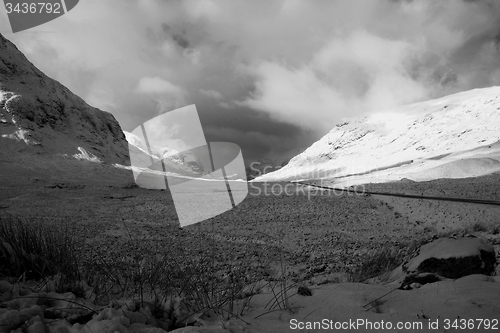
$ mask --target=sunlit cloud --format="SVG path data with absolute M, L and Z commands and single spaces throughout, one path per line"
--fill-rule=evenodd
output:
M 297 137 L 315 139 L 323 135 L 343 119 L 379 111 L 387 108 L 470 89 L 500 84 L 500 2 L 493 0 L 472 1 L 454 0 L 432 1 L 383 0 L 317 1 L 295 0 L 254 1 L 214 0 L 161 1 L 157 0 L 124 1 L 118 0 L 85 0 L 63 17 L 23 33 L 3 34 L 20 48 L 32 62 L 48 75 L 58 80 L 92 105 L 113 113 L 126 131 L 159 114 L 182 106 L 196 103 L 207 126 L 214 128 L 231 128 L 242 135 L 231 135 L 239 145 L 251 149 L 252 138 L 248 133 L 261 131 L 264 138 L 277 134 L 286 142 L 278 147 L 283 151 L 300 145 L 309 146 L 312 141 L 290 142 L 280 130 L 286 122 Z M 276 140 L 263 140 L 253 153 L 275 150 Z M 267 120 L 271 125 L 264 130 L 253 121 L 257 118 Z M 239 115 L 230 121 L 223 117 L 224 111 Z M 6 24 L 0 23 L 3 32 Z

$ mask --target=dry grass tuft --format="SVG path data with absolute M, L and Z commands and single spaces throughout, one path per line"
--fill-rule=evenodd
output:
M 349 281 L 354 282 L 362 282 L 374 277 L 377 277 L 389 273 L 404 262 L 404 260 L 410 256 L 416 248 L 416 244 L 408 244 L 405 246 L 399 246 L 397 247 L 393 244 L 389 243 L 385 243 L 370 251 L 365 255 L 363 263 L 352 270 L 349 277 Z
M 23 218 L 5 214 L 0 214 L 0 274 L 4 276 L 36 280 L 56 275 L 60 276 L 59 282 L 64 283 L 77 280 L 78 276 L 80 259 L 79 254 L 80 239 L 78 239 L 69 224 L 53 220 L 48 221 L 35 217 L 29 217 Z

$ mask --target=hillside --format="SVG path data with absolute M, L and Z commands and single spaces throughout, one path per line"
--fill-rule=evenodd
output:
M 22 161 L 29 164 L 30 156 L 60 157 L 72 159 L 81 159 L 109 164 L 114 163 L 129 164 L 127 142 L 119 124 L 112 114 L 92 107 L 61 84 L 47 76 L 38 69 L 19 51 L 15 45 L 0 35 L 0 158 L 4 161 Z
M 348 186 L 362 183 L 395 181 L 404 178 L 419 181 L 443 178 L 459 178 L 480 176 L 500 171 L 500 132 L 497 127 L 500 122 L 500 86 L 463 92 L 432 100 L 404 106 L 340 124 L 302 153 L 296 156 L 282 169 L 259 177 L 254 181 L 281 181 L 288 180 L 321 179 L 333 184 Z

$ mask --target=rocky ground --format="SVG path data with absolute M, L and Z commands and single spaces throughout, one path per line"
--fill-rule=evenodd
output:
M 330 193 L 308 190 L 300 186 L 283 183 L 261 184 L 249 182 L 249 194 L 245 201 L 234 209 L 204 222 L 181 229 L 178 225 L 174 208 L 168 192 L 141 189 L 131 185 L 129 178 L 117 177 L 114 170 L 100 171 L 102 176 L 97 177 L 92 163 L 88 162 L 84 168 L 79 161 L 81 179 L 63 177 L 64 171 L 52 173 L 12 172 L 10 176 L 1 175 L 0 210 L 4 213 L 70 222 L 86 240 L 86 244 L 111 259 L 119 259 L 137 250 L 130 246 L 131 237 L 148 248 L 163 247 L 181 255 L 209 253 L 219 263 L 244 262 L 251 266 L 259 262 L 272 268 L 279 265 L 281 255 L 285 262 L 289 283 L 295 282 L 294 294 L 298 285 L 309 286 L 312 297 L 297 295 L 290 298 L 291 311 L 269 311 L 268 303 L 273 290 L 263 288 L 262 293 L 254 297 L 243 318 L 250 326 L 241 321 L 219 322 L 209 318 L 197 321 L 204 332 L 284 332 L 290 331 L 289 321 L 294 318 L 343 320 L 359 318 L 416 319 L 423 321 L 451 315 L 500 318 L 499 304 L 490 299 L 500 295 L 497 278 L 479 275 L 473 278 L 445 279 L 411 290 L 398 290 L 366 312 L 363 305 L 401 286 L 406 273 L 395 273 L 392 280 L 372 280 L 372 284 L 349 282 L 350 273 L 367 259 L 369 254 L 384 245 L 410 253 L 416 244 L 456 233 L 460 237 L 468 233 L 488 239 L 498 260 L 500 252 L 500 237 L 495 226 L 498 209 L 492 206 L 449 206 L 417 200 L 404 202 L 375 196 Z M 63 332 L 71 326 L 73 331 L 161 332 L 161 325 L 153 322 L 151 308 L 127 304 L 131 316 L 124 316 L 124 304 L 115 305 L 109 298 L 88 306 L 98 312 L 88 326 L 67 320 L 52 325 L 51 332 Z M 406 182 L 366 186 L 371 190 L 395 191 L 405 193 L 429 193 L 490 199 L 497 198 L 500 189 L 497 174 L 489 177 L 471 180 L 440 180 L 425 184 Z M 15 284 L 3 286 L 3 301 L 0 312 L 4 319 L 8 310 L 27 311 L 31 321 L 21 327 L 26 331 L 38 332 L 35 327 L 47 318 L 47 311 L 60 305 L 46 304 L 41 300 L 29 305 L 14 305 L 15 293 L 5 296 L 5 292 L 17 288 L 17 296 L 33 294 L 40 299 L 40 292 Z M 78 299 L 74 294 L 60 295 L 65 301 Z M 491 290 L 490 294 L 481 289 L 483 284 Z M 20 320 L 12 311 L 12 321 Z M 86 172 L 95 176 L 85 178 Z M 184 332 L 196 332 L 191 328 Z
M 106 185 L 97 183 L 43 180 L 35 177 L 29 182 L 3 192 L 0 203 L 6 212 L 16 215 L 30 215 L 49 219 L 54 218 L 71 222 L 85 234 L 89 243 L 110 248 L 118 248 L 123 239 L 128 238 L 127 227 L 133 236 L 147 241 L 157 240 L 164 244 L 181 242 L 186 246 L 191 243 L 205 243 L 207 247 L 212 247 L 215 241 L 223 253 L 238 251 L 253 245 L 260 249 L 265 246 L 275 260 L 281 252 L 288 258 L 291 274 L 297 278 L 311 278 L 314 271 L 345 272 L 362 261 L 364 252 L 381 244 L 386 243 L 403 246 L 415 238 L 415 233 L 425 238 L 425 227 L 413 223 L 382 201 L 362 195 L 342 195 L 314 193 L 290 184 L 250 184 L 248 198 L 233 210 L 199 224 L 179 229 L 174 208 L 168 192 L 148 190 L 137 188 L 126 188 L 127 183 Z

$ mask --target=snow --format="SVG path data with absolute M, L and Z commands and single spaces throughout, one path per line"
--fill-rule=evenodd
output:
M 73 157 L 80 160 L 85 160 L 96 163 L 102 163 L 102 161 L 97 157 L 91 153 L 88 153 L 84 148 L 80 147 L 78 147 L 79 154 L 74 154 Z
M 493 253 L 496 253 L 491 243 L 482 238 L 460 238 L 456 239 L 450 238 L 440 238 L 428 244 L 426 244 L 421 247 L 419 255 L 408 262 L 407 269 L 408 271 L 412 272 L 416 271 L 419 265 L 424 261 L 430 258 L 443 259 L 472 257 L 477 256 L 481 256 L 481 251 Z
M 426 170 L 435 168 L 448 163 L 474 157 L 476 153 L 471 150 L 492 145 L 500 140 L 500 132 L 497 127 L 500 122 L 500 87 L 491 87 L 463 92 L 433 100 L 413 104 L 390 110 L 385 110 L 370 116 L 338 125 L 322 138 L 300 154 L 296 156 L 284 167 L 274 172 L 259 177 L 254 181 L 274 181 L 320 179 L 333 179 L 345 186 L 367 182 L 380 182 L 398 180 L 404 177 L 410 178 L 406 173 L 421 174 L 420 178 L 427 178 L 421 173 Z M 500 147 L 495 147 L 489 151 L 483 151 L 482 157 L 491 157 L 498 161 L 500 157 Z M 468 172 L 457 173 L 456 178 L 469 176 Z M 492 167 L 484 172 L 495 172 L 498 168 Z M 440 178 L 441 174 L 436 171 L 433 177 Z M 448 157 L 436 158 L 448 153 Z
M 185 143 L 180 140 L 167 140 L 163 142 L 164 146 L 156 146 L 152 145 L 148 148 L 145 142 L 139 136 L 129 132 L 123 131 L 129 146 L 129 150 L 133 147 L 138 149 L 147 156 L 151 157 L 155 160 L 162 159 L 166 163 L 178 170 L 180 174 L 187 171 L 193 174 L 203 174 L 204 172 L 202 164 L 194 154 L 190 152 Z
M 139 137 L 136 135 L 126 131 L 122 131 L 125 135 L 126 139 L 129 144 L 133 145 L 138 148 L 145 152 L 147 152 L 147 148 Z
M 3 134 L 1 138 L 5 138 L 14 140 L 18 141 L 22 141 L 27 144 L 31 145 L 35 145 L 38 143 L 34 141 L 29 139 L 28 137 L 30 133 L 29 131 L 19 128 L 19 129 L 10 134 Z
M 199 321 L 204 323 L 203 327 L 190 326 L 178 329 L 172 332 L 211 333 L 262 333 L 343 331 L 370 332 L 399 332 L 394 326 L 390 330 L 387 325 L 396 325 L 401 322 L 414 327 L 400 332 L 436 332 L 461 331 L 448 326 L 456 319 L 474 320 L 474 328 L 462 331 L 475 332 L 487 332 L 483 325 L 480 329 L 478 319 L 488 319 L 492 323 L 498 319 L 498 296 L 500 292 L 500 278 L 483 275 L 471 275 L 455 280 L 448 280 L 427 284 L 412 290 L 398 290 L 396 284 L 372 285 L 357 283 L 343 283 L 311 286 L 312 296 L 302 296 L 295 293 L 295 287 L 289 291 L 290 310 L 269 310 L 269 303 L 275 297 L 271 288 L 264 288 L 261 293 L 252 297 L 249 307 L 243 313 L 242 320 L 233 319 L 224 322 L 215 317 L 203 317 Z M 165 322 L 153 318 L 149 306 L 137 308 L 132 301 L 116 300 L 103 307 L 99 307 L 70 293 L 61 294 L 51 293 L 29 293 L 27 298 L 17 298 L 16 304 L 8 302 L 8 309 L 4 309 L 0 315 L 3 324 L 12 329 L 20 326 L 30 318 L 30 328 L 26 331 L 33 331 L 35 323 L 43 330 L 42 322 L 50 332 L 70 332 L 74 333 L 93 332 L 164 332 L 166 328 Z M 71 310 L 79 314 L 87 314 L 91 308 L 100 312 L 85 324 L 68 324 L 67 301 L 72 301 Z M 43 318 L 46 305 L 53 309 L 66 309 L 60 312 L 64 318 L 56 320 Z M 306 329 L 300 330 L 297 326 L 313 325 L 325 321 L 334 326 L 332 329 Z M 335 324 L 358 322 L 357 329 L 334 329 Z M 16 288 L 2 282 L 5 286 L 0 295 L 10 298 L 7 292 Z M 60 299 L 59 303 L 41 305 L 50 294 L 50 299 Z M 383 320 L 386 329 L 375 329 L 369 325 L 380 325 Z M 273 292 L 278 293 L 280 288 L 275 288 Z

